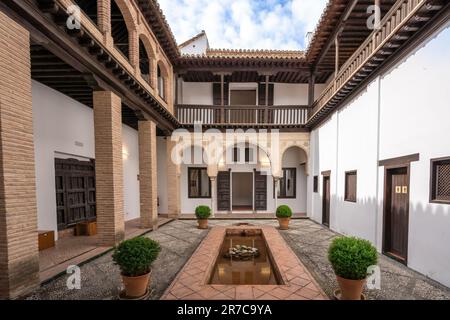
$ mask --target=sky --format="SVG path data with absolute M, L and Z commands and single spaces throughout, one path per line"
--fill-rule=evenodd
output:
M 158 0 L 179 45 L 205 29 L 211 48 L 300 50 L 306 49 L 305 41 L 307 32 L 313 32 L 328 0 Z

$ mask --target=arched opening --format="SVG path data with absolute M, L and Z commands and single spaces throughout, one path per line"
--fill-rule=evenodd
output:
M 140 36 L 139 41 L 139 64 L 141 75 L 144 80 L 151 85 L 152 85 L 151 77 L 151 73 L 152 59 L 151 53 L 149 54 L 142 38 Z
M 114 41 L 114 44 L 119 51 L 129 60 L 129 31 L 126 24 L 124 17 L 115 0 L 111 0 L 111 34 Z
M 75 0 L 76 5 L 78 5 L 83 12 L 90 18 L 94 24 L 98 24 L 97 18 L 98 16 L 97 1 L 91 0 Z
M 163 65 L 161 64 L 163 63 L 158 63 L 157 70 L 157 72 L 158 92 L 161 98 L 166 101 L 167 97 L 167 79 L 168 75 L 167 71 Z
M 305 214 L 307 207 L 307 172 L 306 168 L 307 164 L 307 155 L 305 151 L 299 147 L 295 146 L 286 149 L 282 156 L 281 169 L 282 175 L 278 183 L 277 193 L 278 205 L 282 205 L 284 204 L 290 206 L 293 212 L 296 213 Z

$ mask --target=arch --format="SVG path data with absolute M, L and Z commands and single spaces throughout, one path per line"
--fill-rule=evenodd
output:
M 119 51 L 129 60 L 133 52 L 133 46 L 136 46 L 133 42 L 133 38 L 132 34 L 137 31 L 136 25 L 134 21 L 134 18 L 129 8 L 129 4 L 124 0 L 110 0 L 111 2 L 110 8 L 111 28 L 111 35 L 113 39 L 114 44 Z
M 293 151 L 297 151 L 297 153 L 295 156 L 295 161 L 299 164 L 303 166 L 304 166 L 304 171 L 307 176 L 308 174 L 308 153 L 303 146 L 296 144 L 292 144 L 284 147 L 281 153 L 281 164 L 280 162 L 281 167 L 285 166 L 286 161 L 288 161 L 286 158 L 288 154 L 289 153 Z
M 165 101 L 167 101 L 169 96 L 168 87 L 169 80 L 169 76 L 168 69 L 165 64 L 162 60 L 159 60 L 157 64 L 157 74 L 158 92 L 161 98 Z
M 154 88 L 154 84 L 153 77 L 154 73 L 153 68 L 154 70 L 155 53 L 148 37 L 144 34 L 139 34 L 139 67 L 142 78 L 148 82 Z

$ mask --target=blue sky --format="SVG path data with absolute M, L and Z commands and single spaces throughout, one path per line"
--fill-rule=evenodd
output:
M 314 31 L 316 25 L 328 0 L 158 0 L 169 23 L 178 43 L 182 43 L 203 30 L 207 33 L 211 47 L 216 48 L 259 49 L 288 49 L 292 50 L 305 49 L 305 36 L 308 31 Z

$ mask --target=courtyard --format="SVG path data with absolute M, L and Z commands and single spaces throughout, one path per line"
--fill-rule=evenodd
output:
M 155 231 L 148 232 L 145 236 L 158 241 L 161 245 L 162 250 L 158 258 L 153 265 L 150 300 L 160 300 L 174 280 L 211 230 L 197 230 L 197 220 L 176 220 L 162 226 Z M 292 219 L 290 229 L 285 231 L 278 231 L 312 277 L 311 282 L 316 283 L 327 298 L 332 298 L 334 290 L 338 287 L 334 273 L 327 259 L 327 250 L 331 240 L 340 235 L 308 219 Z M 122 282 L 118 267 L 113 264 L 110 251 L 103 255 L 81 265 L 81 290 L 68 290 L 66 285 L 68 274 L 50 280 L 26 299 L 37 300 L 89 300 L 93 299 L 108 300 L 117 300 L 122 288 Z M 366 297 L 371 300 L 397 300 L 450 299 L 450 290 L 434 281 L 385 256 L 379 255 L 379 264 L 381 271 L 381 290 L 365 290 Z M 228 227 L 241 223 L 246 223 L 257 226 L 278 227 L 278 221 L 269 219 L 251 220 L 218 220 L 214 219 L 209 221 L 211 227 Z M 296 300 L 302 299 L 301 292 L 291 292 L 284 294 L 254 290 L 247 299 L 287 299 L 294 294 L 300 295 Z M 208 292 L 207 296 L 197 297 L 201 299 L 231 299 L 236 298 L 236 291 L 225 298 L 219 291 L 215 295 Z M 183 299 L 194 293 L 190 288 L 184 287 L 178 292 L 183 292 L 179 298 Z M 303 283 L 306 288 L 311 283 Z M 305 294 L 304 299 L 309 299 Z

